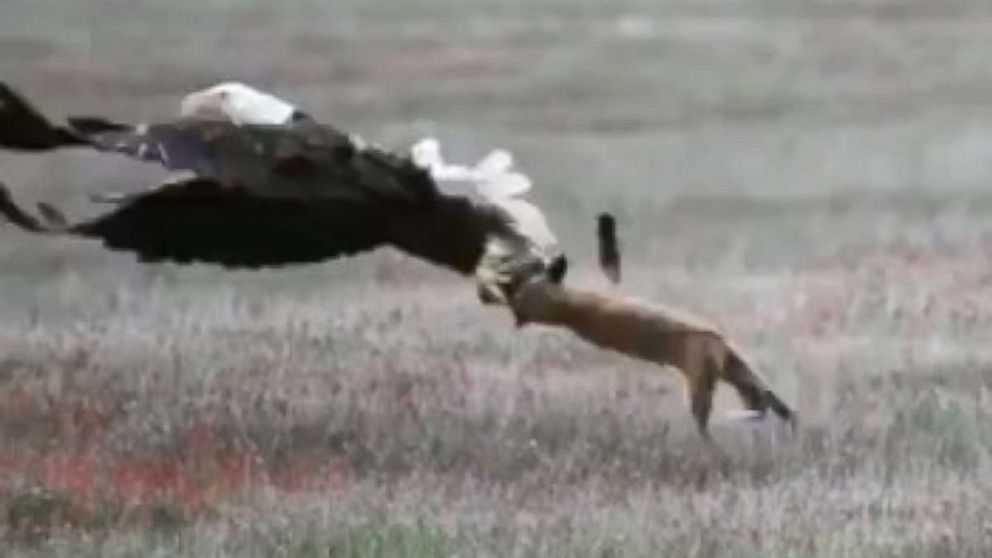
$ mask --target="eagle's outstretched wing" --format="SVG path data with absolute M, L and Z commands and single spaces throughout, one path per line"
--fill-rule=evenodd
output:
M 431 200 L 439 194 L 429 175 L 408 159 L 371 146 L 360 146 L 348 135 L 328 126 L 312 123 L 296 126 L 269 124 L 240 125 L 229 121 L 212 121 L 182 118 L 155 124 L 132 126 L 93 117 L 69 117 L 65 125 L 54 125 L 14 90 L 0 82 L 0 148 L 19 150 L 53 150 L 62 147 L 81 146 L 159 164 L 169 170 L 186 171 L 194 176 L 232 188 L 241 188 L 264 197 L 349 200 L 355 203 L 403 203 L 417 205 Z
M 188 171 L 196 176 L 253 189 L 306 190 L 330 176 L 340 181 L 354 181 L 357 176 L 359 186 L 392 187 L 393 196 L 405 189 L 389 183 L 379 171 L 381 163 L 396 164 L 395 156 L 375 148 L 358 146 L 351 137 L 332 127 L 311 122 L 306 125 L 251 124 L 241 125 L 231 121 L 181 118 L 159 123 L 133 126 L 109 121 L 99 117 L 68 117 L 65 124 L 54 124 L 22 96 L 0 81 L 0 148 L 33 151 L 55 150 L 64 147 L 87 147 L 161 165 L 172 171 Z M 367 152 L 363 158 L 353 159 L 357 152 Z
M 202 262 L 237 268 L 269 267 L 324 261 L 388 245 L 464 274 L 474 274 L 490 237 L 510 234 L 499 213 L 462 198 L 442 197 L 415 207 L 405 202 L 336 196 L 320 197 L 286 196 L 229 186 L 210 179 L 197 178 L 165 184 L 151 190 L 124 198 L 108 212 L 93 219 L 74 223 L 58 219 L 38 218 L 17 204 L 6 188 L 0 185 L 0 213 L 20 228 L 32 232 L 99 238 L 108 248 L 135 252 L 141 261 Z
M 159 164 L 170 170 L 191 172 L 198 176 L 254 187 L 267 186 L 282 188 L 320 170 L 325 177 L 328 170 L 345 170 L 353 155 L 360 150 L 349 136 L 332 127 L 313 123 L 303 126 L 287 126 L 275 124 L 239 124 L 231 121 L 182 118 L 160 123 L 133 126 L 95 117 L 69 117 L 64 124 L 54 124 L 26 99 L 4 83 L 0 82 L 0 147 L 14 150 L 43 151 L 69 147 L 87 147 L 100 151 L 116 153 L 140 160 Z M 370 152 L 360 166 L 374 167 L 376 158 L 388 159 L 390 154 L 370 148 Z
M 101 239 L 111 249 L 134 251 L 142 261 L 204 262 L 220 264 L 229 267 L 259 267 L 321 261 L 374 248 L 385 241 L 385 232 L 376 224 L 387 220 L 388 207 L 347 202 L 262 197 L 243 189 L 231 188 L 207 179 L 192 179 L 184 182 L 171 183 L 130 198 L 107 213 L 91 220 L 63 225 L 45 224 L 36 219 L 26 228 L 38 232 L 55 232 Z M 5 203 L 0 203 L 0 210 L 18 224 L 28 223 L 25 210 L 12 210 L 13 203 L 8 193 Z

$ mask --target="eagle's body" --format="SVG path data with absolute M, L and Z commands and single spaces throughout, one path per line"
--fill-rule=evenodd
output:
M 207 262 L 232 267 L 274 266 L 320 261 L 388 245 L 461 273 L 484 277 L 490 283 L 510 280 L 509 274 L 547 269 L 562 256 L 543 238 L 533 241 L 501 204 L 441 193 L 429 171 L 410 159 L 364 143 L 332 127 L 320 124 L 287 105 L 267 106 L 268 100 L 283 101 L 265 94 L 239 106 L 259 109 L 246 115 L 231 107 L 219 112 L 217 106 L 236 98 L 241 89 L 220 86 L 186 96 L 179 119 L 134 127 L 94 118 L 70 118 L 64 127 L 52 124 L 12 90 L 0 84 L 0 148 L 39 150 L 81 146 L 152 162 L 181 173 L 181 177 L 138 193 L 116 197 L 114 210 L 88 222 L 57 225 L 43 222 L 17 207 L 7 193 L 0 207 L 12 220 L 35 231 L 74 234 L 102 239 L 108 247 L 136 252 L 143 261 Z

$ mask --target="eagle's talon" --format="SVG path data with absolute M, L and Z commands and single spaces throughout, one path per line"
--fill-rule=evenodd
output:
M 480 301 L 485 305 L 496 305 L 507 304 L 508 301 L 505 295 L 499 287 L 491 284 L 479 284 L 477 291 Z

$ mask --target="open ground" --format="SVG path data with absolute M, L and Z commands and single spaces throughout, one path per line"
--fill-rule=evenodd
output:
M 800 414 L 802 426 L 792 437 L 770 428 L 717 423 L 714 436 L 731 457 L 723 464 L 702 454 L 675 374 L 589 347 L 566 334 L 532 327 L 516 331 L 504 310 L 480 307 L 469 282 L 389 251 L 300 269 L 233 273 L 210 267 L 146 266 L 83 241 L 29 237 L 0 226 L 0 554 L 13 557 L 66 556 L 986 556 L 992 554 L 992 355 L 987 339 L 992 323 L 992 60 L 987 56 L 992 11 L 975 0 L 937 3 L 910 0 L 705 2 L 485 1 L 206 2 L 5 0 L 0 7 L 0 75 L 56 114 L 95 113 L 129 122 L 170 117 L 181 94 L 222 80 L 239 79 L 294 100 L 325 121 L 399 150 L 425 134 L 439 135 L 455 160 L 473 159 L 495 145 L 510 148 L 537 184 L 534 194 L 576 264 L 570 282 L 607 290 L 594 268 L 594 217 L 601 209 L 616 212 L 627 264 L 621 291 L 699 313 L 721 325 Z M 0 176 L 25 200 L 60 202 L 75 214 L 90 213 L 89 192 L 143 188 L 163 173 L 111 156 L 68 152 L 47 156 L 0 155 Z M 720 397 L 718 414 L 738 405 L 727 392 Z

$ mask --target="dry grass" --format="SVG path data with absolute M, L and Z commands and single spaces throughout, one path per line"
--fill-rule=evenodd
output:
M 992 25 L 978 4 L 886 1 L 800 9 L 770 0 L 746 8 L 721 4 L 549 2 L 539 9 L 513 2 L 481 2 L 473 13 L 444 0 L 393 7 L 385 2 L 293 3 L 293 8 L 227 7 L 220 0 L 181 10 L 166 4 L 12 0 L 0 6 L 0 73 L 58 111 L 101 112 L 126 120 L 170 114 L 179 92 L 234 76 L 290 95 L 329 120 L 395 146 L 427 131 L 444 137 L 458 158 L 497 144 L 513 147 L 540 184 L 536 193 L 578 264 L 573 281 L 603 286 L 590 267 L 593 215 L 604 208 L 620 214 L 628 264 L 624 290 L 698 312 L 724 326 L 800 413 L 804 424 L 792 438 L 769 426 L 716 425 L 714 434 L 731 457 L 723 463 L 702 452 L 674 375 L 590 348 L 561 333 L 538 329 L 512 330 L 509 315 L 479 306 L 466 282 L 389 252 L 295 270 L 232 274 L 205 267 L 147 266 L 79 241 L 31 238 L 0 227 L 0 552 L 5 556 L 901 556 L 987 556 L 992 550 L 992 402 L 992 356 L 985 334 L 992 321 L 987 264 L 992 243 L 986 188 L 992 140 L 986 36 Z M 157 173 L 119 160 L 72 153 L 49 158 L 0 155 L 3 176 L 22 197 L 55 200 L 84 213 L 86 190 L 141 187 Z M 737 405 L 728 392 L 717 407 Z

